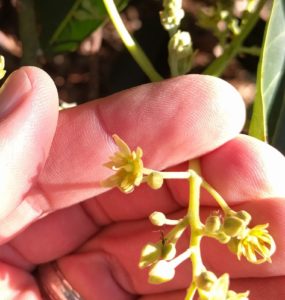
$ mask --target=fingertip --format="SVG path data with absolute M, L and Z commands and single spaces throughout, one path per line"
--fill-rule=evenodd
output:
M 204 175 L 209 182 L 229 201 L 235 204 L 246 201 L 257 199 L 263 199 L 275 197 L 285 197 L 285 188 L 284 184 L 285 168 L 285 160 L 283 155 L 273 147 L 252 137 L 244 135 L 241 135 L 230 141 L 218 149 L 207 155 L 202 158 L 202 164 Z

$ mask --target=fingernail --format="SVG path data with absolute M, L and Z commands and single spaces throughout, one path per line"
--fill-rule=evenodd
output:
M 31 90 L 31 83 L 28 77 L 24 71 L 20 69 L 12 73 L 2 86 L 0 89 L 0 119 L 4 118 L 8 115 L 24 100 L 24 96 Z

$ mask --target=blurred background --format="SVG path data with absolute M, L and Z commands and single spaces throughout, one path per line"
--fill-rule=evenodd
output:
M 112 25 L 107 19 L 100 18 L 100 23 L 95 30 L 88 29 L 69 49 L 49 49 L 42 40 L 42 36 L 48 37 L 46 26 L 62 26 L 65 16 L 70 12 L 69 8 L 77 1 L 71 0 L 54 1 L 28 0 L 0 0 L 0 54 L 5 57 L 6 67 L 8 74 L 24 64 L 35 64 L 47 71 L 54 81 L 58 89 L 60 99 L 68 103 L 75 102 L 79 104 L 97 98 L 134 86 L 148 82 L 149 80 L 140 69 L 128 53 Z M 164 77 L 169 77 L 169 72 L 167 60 L 167 52 L 168 34 L 160 25 L 159 12 L 162 8 L 162 0 L 132 0 L 130 1 L 123 1 L 121 15 L 127 28 L 134 36 L 146 53 L 160 74 Z M 183 0 L 183 7 L 186 15 L 182 21 L 182 29 L 191 32 L 193 47 L 196 52 L 191 73 L 201 73 L 222 51 L 218 40 L 211 31 L 204 29 L 197 25 L 197 17 L 202 9 L 215 4 L 216 0 Z M 237 88 L 247 103 L 251 103 L 254 98 L 258 57 L 254 55 L 243 54 L 232 60 L 223 74 L 222 77 Z M 266 20 L 270 12 L 270 0 L 261 13 L 261 17 L 254 29 L 244 44 L 249 47 L 261 47 Z M 36 61 L 23 59 L 23 45 L 28 47 L 37 41 Z M 245 0 L 234 0 L 235 13 L 238 17 L 244 8 Z M 85 20 L 85 15 L 77 13 L 76 20 Z M 96 18 L 96 0 L 92 11 Z M 85 0 L 85 4 L 88 9 L 89 0 Z M 63 10 L 62 16 L 56 15 Z M 61 18 L 61 23 L 55 24 Z M 39 37 L 35 42 L 35 35 Z M 29 5 L 33 6 L 32 12 Z

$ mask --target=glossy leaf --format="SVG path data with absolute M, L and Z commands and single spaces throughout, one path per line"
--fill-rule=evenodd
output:
M 45 1 L 39 0 L 35 0 L 35 4 L 40 30 L 40 39 L 43 50 L 48 53 L 56 53 L 68 51 L 73 51 L 77 49 L 82 40 L 92 33 L 95 30 L 106 20 L 107 14 L 103 2 L 100 0 L 66 0 L 62 1 L 54 0 Z M 117 0 L 116 3 L 120 11 L 127 4 L 128 0 Z
M 257 87 L 256 97 L 254 105 L 253 114 L 250 124 L 249 134 L 264 141 L 268 138 L 271 140 L 273 135 L 280 112 L 283 99 L 282 84 L 285 72 L 285 11 L 285 0 L 274 0 L 270 18 L 269 18 L 265 34 L 261 56 L 258 68 Z
M 285 88 L 284 90 L 283 101 L 282 106 L 277 123 L 275 129 L 272 141 L 272 145 L 274 146 L 285 155 Z

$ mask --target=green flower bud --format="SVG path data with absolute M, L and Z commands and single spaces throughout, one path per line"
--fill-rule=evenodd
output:
M 244 221 L 246 226 L 249 224 L 252 218 L 250 214 L 246 211 L 245 210 L 241 210 L 241 211 L 236 212 L 235 216 Z
M 238 235 L 246 226 L 245 227 L 245 222 L 239 218 L 234 216 L 230 216 L 225 218 L 223 226 L 223 230 L 225 234 L 231 237 L 234 237 Z
M 176 253 L 176 245 L 173 243 L 167 243 L 162 247 L 162 251 L 161 258 L 165 260 L 171 260 L 175 257 Z
M 219 242 L 223 244 L 227 244 L 230 241 L 231 237 L 227 235 L 223 232 L 220 232 L 216 234 L 215 237 Z
M 217 279 L 216 275 L 213 272 L 207 271 L 203 272 L 196 278 L 196 284 L 198 289 L 201 289 L 206 291 L 210 291 L 213 285 Z
M 160 245 L 149 243 L 142 249 L 141 255 L 139 263 L 139 267 L 141 268 L 145 268 L 152 265 L 154 263 L 160 259 L 162 249 Z
M 219 216 L 213 215 L 214 216 L 209 216 L 206 220 L 205 224 L 205 228 L 206 232 L 211 233 L 216 233 L 214 232 L 220 231 L 219 230 L 221 226 L 221 220 Z
M 152 172 L 152 173 L 148 175 L 146 179 L 147 179 L 147 184 L 153 189 L 157 189 L 161 188 L 162 184 L 163 186 L 163 180 L 164 182 L 163 176 L 158 172 Z
M 175 275 L 175 269 L 170 262 L 168 262 L 164 260 L 160 260 L 150 269 L 148 281 L 152 284 L 160 284 L 169 281 L 173 279 Z
M 171 73 L 173 76 L 185 74 L 190 71 L 192 64 L 193 53 L 192 42 L 189 32 L 183 31 L 178 30 L 171 38 L 169 41 L 168 48 L 169 55 L 168 60 L 171 71 Z

